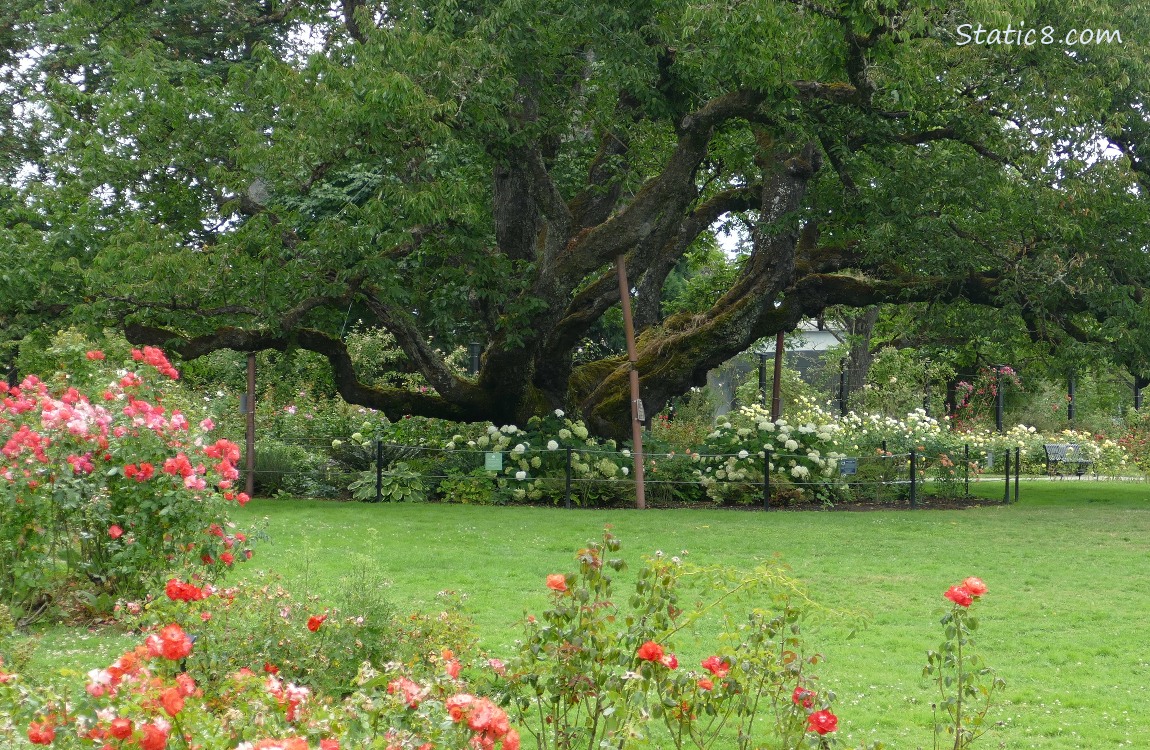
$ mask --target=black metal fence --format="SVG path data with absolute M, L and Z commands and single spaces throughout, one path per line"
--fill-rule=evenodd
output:
M 268 495 L 269 475 L 291 478 L 285 484 L 294 494 L 351 495 L 362 501 L 413 500 L 437 497 L 448 501 L 483 504 L 514 502 L 562 503 L 566 507 L 627 504 L 636 497 L 631 454 L 626 451 L 564 447 L 494 451 L 464 448 L 455 449 L 387 443 L 343 444 L 317 438 L 294 444 L 327 457 L 309 464 L 267 468 L 257 451 L 256 484 Z M 885 502 L 916 507 L 925 497 L 969 498 L 971 481 L 1002 481 L 1004 502 L 1017 498 L 1022 459 L 1018 448 L 1006 452 L 1001 474 L 991 477 L 966 445 L 961 459 L 918 452 L 896 453 L 877 449 L 873 454 L 830 458 L 816 454 L 773 452 L 727 454 L 671 453 L 644 454 L 645 491 L 650 502 L 661 505 L 690 501 L 762 506 L 765 510 L 796 502 Z M 306 493 L 309 483 L 324 491 Z

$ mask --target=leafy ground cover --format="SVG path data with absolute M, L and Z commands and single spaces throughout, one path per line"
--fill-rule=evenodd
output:
M 962 576 L 979 575 L 991 589 L 980 609 L 979 647 L 1007 683 L 1003 702 L 990 716 L 1001 723 L 984 745 L 1049 750 L 1136 744 L 1142 732 L 1140 717 L 1150 714 L 1150 697 L 1143 689 L 1149 669 L 1138 631 L 1150 598 L 1141 583 L 1150 573 L 1150 485 L 1069 480 L 1060 482 L 1023 482 L 1020 504 L 942 511 L 851 513 L 770 513 L 714 510 L 596 511 L 519 507 L 489 508 L 437 505 L 363 505 L 301 500 L 256 501 L 234 515 L 246 527 L 265 523 L 271 543 L 262 545 L 244 575 L 273 569 L 295 590 L 330 596 L 351 582 L 386 578 L 389 598 L 400 607 L 440 607 L 443 597 L 462 598 L 462 610 L 474 620 L 481 645 L 494 655 L 505 653 L 522 634 L 513 625 L 526 612 L 539 612 L 547 606 L 546 574 L 574 570 L 573 549 L 611 524 L 634 568 L 640 554 L 661 550 L 676 556 L 686 550 L 694 562 L 745 566 L 781 555 L 817 601 L 840 610 L 867 613 L 866 625 L 849 639 L 855 620 L 828 618 L 814 624 L 808 640 L 819 645 L 827 660 L 819 668 L 825 687 L 837 691 L 840 732 L 848 747 L 879 738 L 895 748 L 930 747 L 931 694 L 921 675 L 927 648 L 937 648 L 946 587 Z M 49 632 L 36 662 L 46 669 L 66 665 L 76 670 L 104 662 L 126 644 L 118 637 L 57 628 Z M 999 482 L 974 485 L 982 497 L 998 497 Z M 704 656 L 709 633 L 698 633 L 699 654 L 679 654 L 685 660 Z

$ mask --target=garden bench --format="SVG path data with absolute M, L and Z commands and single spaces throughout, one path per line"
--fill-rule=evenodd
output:
M 1093 461 L 1081 458 L 1078 444 L 1044 444 L 1046 459 L 1047 474 L 1052 476 L 1059 472 L 1059 468 L 1068 466 L 1073 467 L 1075 474 L 1080 478 L 1088 471 L 1093 469 Z

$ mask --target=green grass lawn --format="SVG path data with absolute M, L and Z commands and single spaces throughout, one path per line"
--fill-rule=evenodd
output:
M 929 691 L 920 678 L 926 649 L 938 647 L 945 588 L 969 575 L 981 576 L 991 589 L 980 603 L 979 651 L 1008 683 L 1004 701 L 991 716 L 1004 724 L 984 740 L 984 747 L 1062 749 L 1145 745 L 1144 717 L 1150 715 L 1147 632 L 1150 592 L 1150 484 L 1067 480 L 1023 483 L 1019 504 L 944 511 L 814 512 L 757 512 L 716 510 L 614 511 L 419 505 L 368 505 L 314 501 L 256 501 L 235 515 L 245 525 L 266 521 L 270 538 L 244 570 L 271 569 L 285 576 L 295 591 L 324 595 L 350 580 L 385 578 L 389 597 L 399 609 L 437 608 L 437 593 L 448 589 L 466 595 L 464 610 L 475 620 L 482 647 L 496 655 L 509 652 L 519 632 L 515 624 L 526 611 L 540 611 L 546 604 L 545 574 L 573 570 L 573 550 L 611 524 L 630 562 L 659 548 L 674 555 L 688 549 L 691 561 L 748 567 L 780 555 L 817 601 L 833 608 L 868 611 L 871 623 L 850 640 L 845 625 L 824 622 L 807 636 L 827 658 L 818 670 L 824 685 L 836 691 L 841 736 L 847 747 L 877 739 L 904 750 L 931 747 Z M 60 629 L 50 631 L 46 651 L 89 649 L 86 634 Z M 1001 482 L 973 485 L 984 497 L 1001 497 Z M 707 643 L 680 645 L 680 652 L 707 651 Z M 119 649 L 121 640 L 104 638 L 107 649 Z

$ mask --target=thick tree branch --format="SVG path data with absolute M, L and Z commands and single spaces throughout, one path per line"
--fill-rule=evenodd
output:
M 337 391 L 347 402 L 382 411 L 389 419 L 398 420 L 408 413 L 462 421 L 485 419 L 481 399 L 477 398 L 470 403 L 453 403 L 435 393 L 420 393 L 397 389 L 382 389 L 366 385 L 358 380 L 353 363 L 344 343 L 338 338 L 313 329 L 300 329 L 286 333 L 223 327 L 213 333 L 189 338 L 169 329 L 130 323 L 123 331 L 132 344 L 161 346 L 177 353 L 182 359 L 191 360 L 222 349 L 246 352 L 268 350 L 285 351 L 295 346 L 323 355 L 330 362 Z
M 395 338 L 397 343 L 417 369 L 439 393 L 448 399 L 456 400 L 475 387 L 457 377 L 447 366 L 440 355 L 428 344 L 426 337 L 409 314 L 381 300 L 374 290 L 365 289 L 360 292 L 368 307 Z

